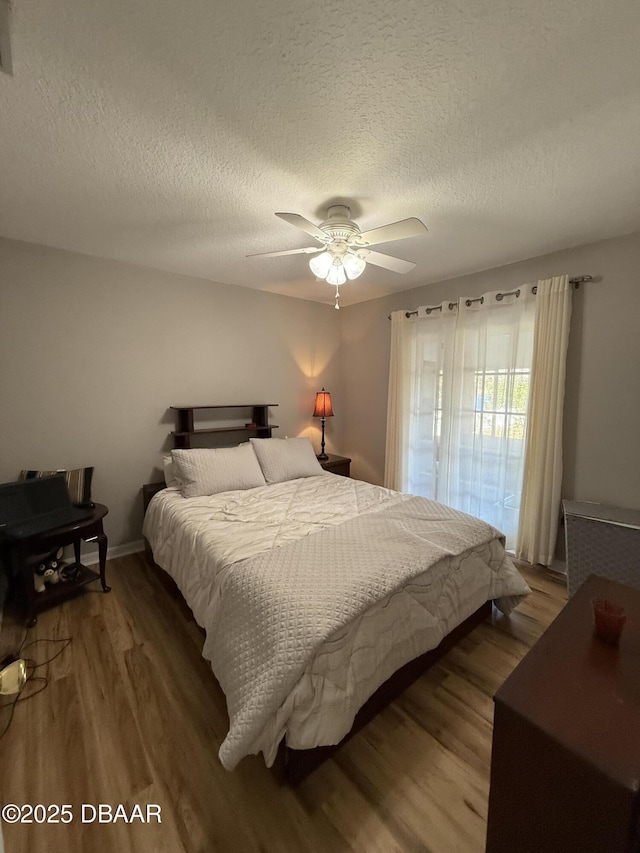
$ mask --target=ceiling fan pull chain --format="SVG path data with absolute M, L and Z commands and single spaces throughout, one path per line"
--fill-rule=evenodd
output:
M 339 301 L 339 288 L 340 287 L 336 286 L 335 301 L 335 306 L 334 306 L 336 310 L 340 310 Z

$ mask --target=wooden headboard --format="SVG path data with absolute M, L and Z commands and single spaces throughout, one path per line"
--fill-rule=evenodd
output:
M 193 406 L 170 406 L 177 413 L 178 429 L 172 432 L 174 448 L 190 448 L 192 438 L 196 436 L 216 436 L 235 432 L 252 433 L 258 437 L 265 438 L 271 437 L 273 429 L 278 429 L 277 425 L 269 423 L 269 409 L 278 406 L 278 404 L 236 404 Z M 203 410 L 219 412 L 223 410 L 238 410 L 240 415 L 242 410 L 251 410 L 252 421 L 238 425 L 228 425 L 201 429 L 197 429 L 195 423 L 195 412 Z M 144 484 L 142 488 L 143 496 L 143 514 L 146 514 L 149 503 L 156 493 L 166 488 L 166 484 L 164 480 L 153 483 Z
M 166 484 L 164 480 L 152 483 L 144 484 L 142 488 L 143 498 L 143 515 L 146 513 L 149 503 L 155 494 L 166 488 Z

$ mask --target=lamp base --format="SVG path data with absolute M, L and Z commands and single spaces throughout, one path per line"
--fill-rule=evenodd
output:
M 322 417 L 321 420 L 322 433 L 321 442 L 321 454 L 318 455 L 317 458 L 319 461 L 324 461 L 328 460 L 328 456 L 325 452 L 325 417 Z

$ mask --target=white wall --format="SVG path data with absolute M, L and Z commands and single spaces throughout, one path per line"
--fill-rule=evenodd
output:
M 93 498 L 110 507 L 105 525 L 110 547 L 140 539 L 142 510 L 141 484 L 161 478 L 161 452 L 172 446 L 168 433 L 176 427 L 171 405 L 277 402 L 270 419 L 281 426 L 274 436 L 309 434 L 319 452 L 319 423 L 311 418 L 315 393 L 323 384 L 331 391 L 336 413 L 345 408 L 341 385 L 340 326 L 333 307 L 165 273 L 0 238 L 0 481 L 14 480 L 22 468 L 49 469 L 94 465 Z M 327 450 L 339 449 L 340 418 L 327 421 Z
M 434 304 L 463 295 L 473 296 L 497 289 L 512 289 L 521 284 L 564 273 L 572 275 L 589 274 L 602 279 L 582 286 L 574 295 L 568 358 L 567 385 L 565 401 L 563 497 L 640 509 L 640 233 L 630 235 L 571 249 L 492 270 L 431 285 L 345 308 L 342 313 L 344 378 L 344 396 L 348 407 L 344 414 L 341 451 L 353 457 L 352 474 L 378 484 L 383 482 L 390 333 L 389 313 L 394 310 Z

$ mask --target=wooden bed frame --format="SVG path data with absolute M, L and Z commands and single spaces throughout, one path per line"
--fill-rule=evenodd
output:
M 281 742 L 274 769 L 281 779 L 292 786 L 296 785 L 333 754 L 382 710 L 392 702 L 407 688 L 434 665 L 453 647 L 491 614 L 492 602 L 488 601 L 444 637 L 438 646 L 404 665 L 376 690 L 357 713 L 352 728 L 338 744 L 303 750 L 292 749 Z M 145 551 L 148 564 L 170 595 L 179 601 L 186 614 L 192 616 L 191 611 L 175 582 L 167 572 L 154 561 L 151 547 L 145 538 Z M 166 487 L 164 481 L 143 485 L 143 500 L 145 514 L 149 502 L 154 495 Z

